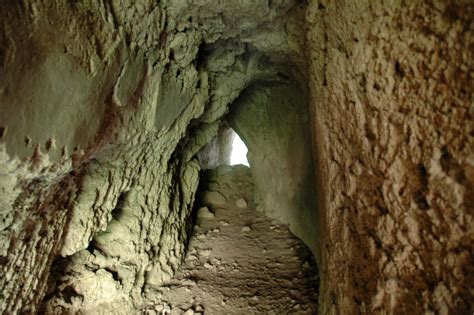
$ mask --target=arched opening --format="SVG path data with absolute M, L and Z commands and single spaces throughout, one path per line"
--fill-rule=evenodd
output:
M 317 247 L 316 197 L 314 185 L 314 170 L 312 162 L 310 134 L 308 126 L 309 118 L 306 94 L 302 86 L 288 76 L 288 80 L 276 81 L 258 81 L 246 87 L 230 105 L 228 113 L 221 122 L 216 136 L 199 154 L 201 166 L 200 187 L 197 191 L 192 231 L 184 263 L 177 277 L 191 274 L 212 288 L 212 294 L 204 287 L 196 286 L 188 292 L 182 291 L 172 296 L 173 300 L 186 302 L 194 296 L 200 296 L 208 302 L 210 312 L 220 313 L 226 307 L 243 312 L 248 305 L 257 309 L 259 313 L 267 313 L 275 305 L 285 313 L 297 311 L 308 315 L 316 311 L 315 298 L 318 294 L 318 271 L 315 259 Z M 245 282 L 250 269 L 259 271 L 252 273 L 252 283 L 258 283 L 259 289 L 255 290 Z M 298 292 L 298 301 L 286 300 L 288 292 Z M 230 291 L 237 287 L 246 287 L 237 294 Z M 289 284 L 281 279 L 297 279 Z M 248 298 L 228 298 L 240 295 Z
M 230 162 L 231 165 L 236 165 L 240 164 L 244 165 L 249 166 L 248 160 L 247 157 L 248 150 L 246 145 L 239 136 L 238 134 L 233 131 L 232 130 L 233 134 L 232 147 Z

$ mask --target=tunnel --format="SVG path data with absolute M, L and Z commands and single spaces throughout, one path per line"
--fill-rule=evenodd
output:
M 21 0 L 0 3 L 0 314 L 468 314 L 473 312 L 474 251 L 473 52 L 474 4 L 463 0 L 372 1 L 274 0 L 123 1 Z M 237 146 L 244 152 L 237 159 Z

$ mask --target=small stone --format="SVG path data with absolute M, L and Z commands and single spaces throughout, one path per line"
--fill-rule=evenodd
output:
M 250 232 L 251 230 L 250 226 L 244 226 L 243 228 L 242 226 L 241 232 Z
M 304 266 L 302 267 L 307 269 L 310 268 L 310 265 L 308 261 L 305 261 L 302 266 Z
M 230 224 L 228 222 L 224 221 L 220 221 L 220 224 L 224 226 L 228 226 Z
M 206 237 L 206 235 L 204 234 L 200 234 L 195 237 L 200 240 L 207 238 Z
M 245 199 L 241 198 L 237 200 L 236 201 L 236 206 L 239 208 L 245 208 L 247 207 L 247 203 Z
M 191 261 L 196 260 L 198 260 L 198 257 L 193 254 L 189 255 L 187 259 Z
M 258 296 L 254 295 L 251 299 L 254 301 L 258 301 L 259 300 Z
M 198 305 L 195 307 L 195 311 L 198 312 L 203 312 L 204 310 L 204 309 L 202 305 Z
M 205 257 L 209 257 L 210 254 L 212 250 L 210 249 L 204 249 L 206 250 L 201 250 L 199 253 L 200 256 Z
M 225 197 L 220 193 L 216 191 L 204 191 L 201 197 L 201 201 L 205 204 L 208 205 L 217 206 L 221 206 L 225 205 L 226 201 Z
M 203 266 L 207 269 L 213 269 L 213 266 L 209 263 L 206 262 Z
M 194 315 L 195 314 L 194 311 L 195 310 L 189 309 L 187 311 L 182 314 L 185 315 Z
M 202 207 L 198 209 L 197 216 L 199 218 L 209 219 L 214 217 L 214 213 L 211 212 L 208 207 Z
M 216 228 L 211 231 L 215 233 L 220 233 L 220 229 L 218 228 Z

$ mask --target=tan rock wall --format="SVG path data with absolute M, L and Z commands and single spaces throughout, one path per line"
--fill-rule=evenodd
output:
M 234 1 L 217 3 L 213 1 L 54 1 L 1 1 L 0 6 L 0 204 L 0 313 L 37 312 L 45 296 L 42 312 L 86 311 L 93 312 L 134 312 L 149 301 L 146 294 L 153 287 L 170 278 L 178 267 L 185 249 L 189 218 L 198 181 L 199 166 L 195 155 L 218 133 L 220 121 L 227 111 L 227 107 L 245 87 L 255 80 L 265 80 L 275 77 L 277 71 L 272 63 L 285 61 L 291 56 L 301 63 L 302 37 L 294 23 L 303 11 L 295 1 Z
M 259 210 L 263 212 L 268 216 L 288 224 L 290 231 L 303 240 L 313 253 L 318 252 L 317 200 L 315 189 L 314 168 L 311 147 L 311 137 L 309 121 L 309 110 L 305 92 L 294 79 L 271 83 L 254 85 L 242 92 L 239 98 L 233 103 L 228 117 L 229 123 L 239 134 L 249 150 L 247 155 L 255 185 L 255 199 Z
M 450 313 L 457 314 L 473 312 L 474 257 L 472 252 L 474 237 L 474 192 L 473 83 L 474 7 L 471 1 L 315 1 L 310 4 L 307 14 L 310 29 L 307 34 L 311 76 L 310 83 L 316 159 L 319 165 L 320 191 L 325 198 L 320 215 L 322 237 L 320 267 L 322 282 L 320 301 L 321 314 L 387 313 L 392 314 Z

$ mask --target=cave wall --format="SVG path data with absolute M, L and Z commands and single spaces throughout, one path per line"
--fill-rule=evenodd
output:
M 194 1 L 31 1 L 0 1 L 0 290 L 0 312 L 37 312 L 44 298 L 43 311 L 83 310 L 92 312 L 136 309 L 149 303 L 146 293 L 173 275 L 185 250 L 187 226 L 202 163 L 195 157 L 218 134 L 221 121 L 241 92 L 256 82 L 284 83 L 280 73 L 308 84 L 318 202 L 316 251 L 321 275 L 320 312 L 325 313 L 472 313 L 474 177 L 473 134 L 473 4 L 469 1 L 308 1 L 264 0 Z M 314 231 L 303 231 L 309 240 Z
M 295 79 L 286 78 L 283 82 L 264 82 L 256 83 L 243 92 L 240 96 L 232 105 L 227 119 L 232 127 L 241 137 L 246 144 L 248 149 L 247 157 L 250 165 L 255 187 L 255 200 L 258 205 L 258 209 L 272 218 L 277 219 L 289 225 L 290 230 L 304 241 L 316 256 L 318 245 L 318 233 L 315 182 L 309 119 L 309 110 L 306 92 Z
M 197 157 L 202 170 L 214 169 L 221 165 L 230 165 L 233 146 L 232 148 L 235 133 L 230 127 L 226 121 L 222 121 L 219 127 L 216 137 L 211 140 L 207 145 L 198 152 Z
M 408 314 L 437 313 L 467 314 L 473 311 L 474 258 L 472 249 L 474 242 L 474 193 L 473 82 L 474 7 L 472 1 L 315 1 L 310 3 L 307 14 L 308 24 L 307 40 L 310 64 L 310 89 L 315 155 L 318 167 L 320 196 L 321 255 L 320 272 L 321 277 L 320 314 L 346 314 L 369 313 Z
M 296 1 L 229 1 L 217 4 L 213 1 L 57 1 L 0 1 L 0 101 L 0 157 L 1 243 L 0 313 L 37 312 L 87 311 L 92 312 L 132 312 L 154 302 L 147 299 L 147 292 L 172 276 L 179 265 L 185 249 L 189 220 L 201 166 L 196 156 L 218 133 L 221 120 L 227 112 L 229 104 L 253 81 L 276 78 L 279 64 L 291 59 L 296 66 L 303 64 L 301 28 L 303 9 Z

